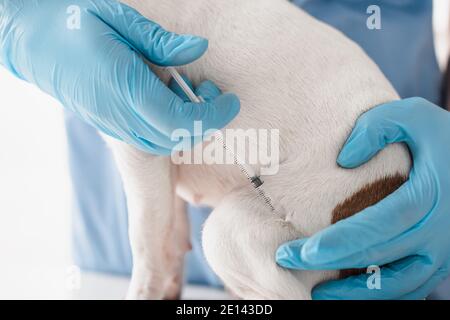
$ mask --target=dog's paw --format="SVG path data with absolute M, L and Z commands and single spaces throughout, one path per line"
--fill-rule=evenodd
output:
M 140 271 L 138 272 L 134 271 L 131 280 L 126 298 L 128 300 L 160 300 L 164 299 L 168 287 L 170 283 L 168 277 L 164 275 L 155 274 L 154 272 L 150 272 Z
M 177 275 L 173 277 L 166 291 L 163 299 L 166 300 L 180 300 L 181 298 L 183 282 L 183 275 L 181 274 L 177 274 Z

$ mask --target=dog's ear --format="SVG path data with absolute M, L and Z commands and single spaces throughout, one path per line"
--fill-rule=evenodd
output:
M 398 175 L 388 176 L 372 183 L 366 185 L 334 208 L 332 215 L 332 222 L 333 224 L 339 221 L 347 218 L 377 203 L 398 189 L 407 179 L 404 175 L 396 174 Z M 340 278 L 344 278 L 365 273 L 365 269 L 349 269 L 340 271 Z

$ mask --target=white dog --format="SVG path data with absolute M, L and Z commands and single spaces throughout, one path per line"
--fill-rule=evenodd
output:
M 276 248 L 286 241 L 310 235 L 382 199 L 405 181 L 410 168 L 410 159 L 406 148 L 401 145 L 390 146 L 369 163 L 355 170 L 345 170 L 337 166 L 336 161 L 339 151 L 358 117 L 372 107 L 399 98 L 378 68 L 358 46 L 339 32 L 315 19 L 285 0 L 128 0 L 124 2 L 171 31 L 200 35 L 210 40 L 210 48 L 206 55 L 197 62 L 182 69 L 195 83 L 211 78 L 221 89 L 238 94 L 242 102 L 241 114 L 227 127 L 238 129 L 280 129 L 280 164 L 278 174 L 263 176 L 265 193 L 270 196 L 275 212 L 271 211 L 235 165 L 174 165 L 170 158 L 152 156 L 117 142 L 113 147 L 123 179 L 129 207 L 130 235 L 134 262 L 132 279 L 128 297 L 142 299 L 176 298 L 180 291 L 183 256 L 190 248 L 183 204 L 175 194 L 190 202 L 215 207 L 204 228 L 203 243 L 206 256 L 213 269 L 237 296 L 248 299 L 310 299 L 311 288 L 323 280 L 339 277 L 339 272 L 323 272 L 287 271 L 276 265 L 275 256 Z M 262 173 L 262 163 L 253 166 L 257 172 Z

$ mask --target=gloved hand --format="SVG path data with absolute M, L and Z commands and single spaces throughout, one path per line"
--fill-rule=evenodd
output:
M 352 268 L 364 268 L 370 265 L 381 265 L 381 290 L 369 290 L 367 286 L 367 274 L 321 284 L 313 290 L 313 299 L 423 299 L 449 274 L 450 252 L 450 113 L 421 98 L 412 98 L 383 105 L 371 110 L 361 117 L 338 158 L 338 163 L 344 168 L 356 168 L 369 160 L 389 143 L 404 142 L 409 146 L 413 159 L 413 167 L 408 181 L 395 192 L 374 206 L 368 208 L 356 215 L 331 226 L 308 239 L 304 239 L 285 244 L 279 248 L 276 256 L 278 264 L 287 268 L 307 270 L 332 270 Z
M 207 49 L 208 41 L 202 38 L 188 35 L 178 35 L 165 31 L 158 25 L 146 19 L 133 9 L 114 0 L 0 0 L 0 62 L 18 77 L 34 84 L 57 99 L 87 122 L 107 134 L 153 154 L 168 155 L 177 142 L 170 139 L 172 131 L 176 129 L 185 129 L 193 134 L 193 121 L 202 121 L 204 131 L 223 128 L 239 113 L 240 104 L 238 98 L 232 94 L 219 95 L 207 103 L 197 104 L 183 101 L 160 81 L 144 62 L 142 56 L 158 66 L 176 66 L 189 63 L 201 57 Z

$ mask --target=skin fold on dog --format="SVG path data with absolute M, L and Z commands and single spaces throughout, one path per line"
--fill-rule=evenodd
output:
M 285 0 L 128 0 L 122 1 L 171 31 L 199 35 L 211 40 L 209 50 L 199 61 L 180 69 L 196 84 L 206 79 L 212 80 L 224 91 L 236 93 L 241 99 L 241 114 L 226 128 L 237 129 L 280 129 L 280 165 L 278 174 L 263 176 L 265 192 L 271 197 L 276 212 L 271 212 L 235 165 L 174 165 L 170 158 L 152 156 L 119 142 L 111 142 L 123 180 L 129 208 L 130 238 L 133 256 L 133 272 L 128 298 L 133 299 L 177 298 L 180 292 L 184 254 L 189 250 L 189 228 L 179 195 L 187 202 L 212 206 L 214 210 L 204 226 L 203 245 L 208 262 L 232 292 L 244 299 L 311 299 L 311 288 L 322 281 L 339 277 L 338 271 L 289 271 L 276 265 L 275 256 L 276 248 L 285 241 L 309 236 L 379 201 L 394 191 L 407 179 L 411 164 L 407 148 L 400 144 L 389 146 L 368 163 L 354 170 L 346 170 L 335 164 L 339 152 L 359 116 L 370 108 L 400 98 L 386 78 L 360 47 L 334 29 L 315 19 Z M 161 78 L 168 80 L 165 73 L 157 71 Z M 259 164 L 254 166 L 257 172 L 262 168 Z

